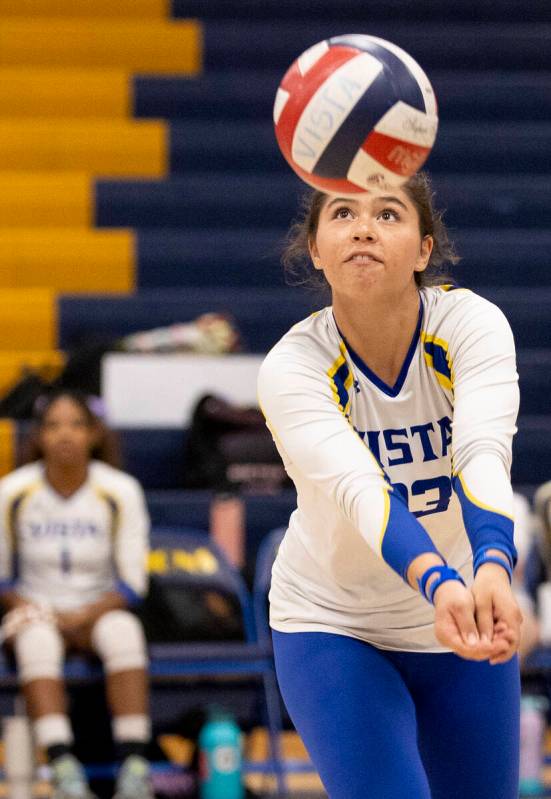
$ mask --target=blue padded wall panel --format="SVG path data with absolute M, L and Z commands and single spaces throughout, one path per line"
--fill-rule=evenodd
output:
M 454 229 L 451 236 L 462 260 L 451 269 L 452 274 L 459 284 L 466 287 L 479 286 L 526 286 L 551 285 L 551 230 L 507 229 L 496 230 L 460 229 Z
M 275 93 L 282 76 L 281 70 L 253 71 L 213 71 L 196 78 L 187 78 L 145 75 L 134 78 L 134 114 L 139 117 L 179 119 L 271 120 Z M 549 120 L 550 87 L 548 73 L 469 72 L 467 78 L 463 72 L 446 72 L 434 69 L 429 76 L 438 100 L 440 118 L 447 121 L 462 120 L 476 124 L 481 121 Z
M 137 284 L 139 288 L 197 286 L 280 286 L 284 286 L 283 271 L 280 261 L 283 235 L 282 231 L 267 231 L 244 228 L 234 230 L 215 229 L 170 231 L 164 230 L 137 231 L 137 255 L 138 273 Z
M 190 320 L 205 312 L 215 311 L 232 313 L 243 336 L 246 351 L 265 352 L 295 323 L 323 304 L 316 301 L 314 297 L 299 289 L 246 290 L 233 288 L 211 289 L 189 289 L 142 292 L 134 296 L 118 296 L 94 295 L 88 296 L 68 295 L 61 297 L 59 304 L 60 334 L 60 348 L 69 349 L 86 340 L 92 332 L 101 329 L 106 336 L 119 337 L 128 333 Z
M 449 25 L 417 21 L 413 23 L 398 22 L 387 17 L 384 21 L 369 24 L 369 33 L 397 44 L 413 56 L 428 73 L 445 65 L 447 69 L 464 69 L 545 70 L 549 64 L 549 25 L 520 25 L 518 19 L 501 24 L 472 22 L 458 24 L 450 34 Z M 269 24 L 245 20 L 236 25 L 235 20 L 209 21 L 205 24 L 205 69 L 255 69 L 278 68 L 283 73 L 299 54 L 313 44 L 326 38 L 351 31 L 344 28 L 343 17 L 335 19 L 312 18 L 304 20 L 274 21 Z
M 146 499 L 152 525 L 159 527 L 178 527 L 187 526 L 209 530 L 209 510 L 213 495 L 211 491 L 193 490 L 187 490 L 181 489 L 167 489 L 150 490 L 146 492 Z
M 551 288 L 533 288 L 521 290 L 514 288 L 495 288 L 481 287 L 478 292 L 501 308 L 511 325 L 515 338 L 517 348 L 535 347 L 546 348 L 551 347 L 551 326 L 549 322 L 551 318 Z
M 439 174 L 434 176 L 437 207 L 446 209 L 445 222 L 452 227 L 466 226 L 492 228 L 549 228 L 551 200 L 551 182 L 547 174 L 506 174 L 502 175 L 484 174 Z M 458 172 L 463 167 L 463 158 L 455 165 Z M 549 165 L 549 160 L 541 167 L 547 169 Z
M 520 397 L 520 414 L 527 414 L 532 415 L 539 414 L 551 416 L 551 395 L 549 389 L 549 384 L 551 372 L 551 345 L 549 349 L 522 349 L 517 351 L 517 362 L 519 375 Z
M 246 350 L 264 353 L 295 323 L 326 303 L 323 299 L 298 288 L 269 289 L 215 288 L 191 288 L 186 289 L 145 291 L 133 296 L 88 296 L 68 295 L 61 297 L 59 304 L 60 332 L 59 347 L 70 350 L 100 328 L 105 336 L 119 337 L 128 333 L 189 320 L 209 311 L 228 312 L 234 316 L 243 336 Z M 484 287 L 479 292 L 500 306 L 511 323 L 518 347 L 533 347 L 550 348 L 551 289 L 500 289 Z
M 125 428 L 118 431 L 122 454 L 123 468 L 139 480 L 144 489 L 174 489 L 183 486 L 185 463 L 184 455 L 186 440 L 186 433 L 183 429 L 173 428 Z
M 426 165 L 428 170 L 434 172 L 453 172 L 460 169 L 464 172 L 513 173 L 536 172 L 549 169 L 549 153 L 551 149 L 551 122 L 494 122 L 482 121 L 475 126 L 471 123 L 441 123 L 436 143 Z M 271 121 L 231 120 L 190 120 L 186 122 L 173 122 L 170 127 L 170 160 L 172 173 L 185 173 L 203 171 L 281 172 L 285 163 L 277 145 Z
M 513 452 L 512 479 L 514 483 L 523 483 L 540 484 L 548 480 L 551 473 L 551 419 L 549 415 L 545 417 L 520 416 L 518 424 L 519 430 L 514 440 Z

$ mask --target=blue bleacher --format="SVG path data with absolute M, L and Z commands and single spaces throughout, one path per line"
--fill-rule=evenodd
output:
M 309 189 L 291 173 L 279 155 L 280 170 L 279 174 L 250 174 L 206 172 L 172 177 L 165 181 L 142 180 L 130 181 L 99 180 L 96 184 L 95 223 L 101 227 L 167 228 L 172 227 L 194 228 L 198 230 L 216 228 L 246 228 L 253 236 L 256 227 L 278 227 L 283 235 L 290 221 L 298 215 L 299 200 Z M 498 228 L 549 229 L 551 201 L 551 181 L 546 173 L 500 175 L 488 174 L 462 174 L 457 172 L 461 166 L 462 159 L 454 165 L 454 173 L 440 173 L 433 178 L 439 206 L 446 209 L 446 221 L 453 228 L 470 227 L 492 229 Z
M 549 68 L 549 32 L 546 24 L 524 22 L 523 7 L 517 5 L 518 11 L 510 22 L 504 14 L 500 22 L 477 21 L 475 6 L 470 20 L 457 22 L 452 31 L 446 20 L 425 22 L 418 20 L 406 22 L 387 16 L 382 20 L 364 20 L 360 31 L 392 41 L 407 51 L 428 71 L 442 68 L 464 70 L 539 70 Z M 315 15 L 311 18 L 262 21 L 244 19 L 237 26 L 233 19 L 207 21 L 204 34 L 205 62 L 207 70 L 226 69 L 263 69 L 281 67 L 282 74 L 297 56 L 308 47 L 323 39 L 356 31 L 357 24 L 352 28 L 341 5 L 336 15 Z
M 545 0 L 525 0 L 520 7 L 517 0 L 478 0 L 474 6 L 472 0 L 456 0 L 448 5 L 436 0 L 424 0 L 418 3 L 407 0 L 388 0 L 383 4 L 371 2 L 367 8 L 364 0 L 347 0 L 346 7 L 338 6 L 341 23 L 354 23 L 354 30 L 364 30 L 367 22 L 395 20 L 403 21 L 446 22 L 453 23 L 472 20 L 500 22 L 517 19 L 524 22 L 551 22 L 551 9 Z M 207 3 L 202 0 L 171 0 L 172 15 L 176 17 L 196 16 L 206 20 L 230 19 L 240 22 L 250 20 L 296 20 L 309 21 L 334 17 L 336 8 L 333 0 L 244 0 L 237 3 L 230 3 L 226 0 L 211 0 Z M 448 38 L 454 31 L 446 31 Z
M 280 287 L 284 286 L 284 275 L 281 263 L 281 254 L 284 243 L 284 236 L 280 228 L 209 228 L 199 229 L 179 227 L 175 229 L 141 229 L 137 234 L 138 284 L 142 289 L 172 287 L 180 282 L 190 286 L 223 285 L 246 288 L 267 286 Z M 532 286 L 551 285 L 551 230 L 455 228 L 450 232 L 462 261 L 450 271 L 458 284 L 467 288 L 480 285 L 493 286 Z
M 210 311 L 228 311 L 234 315 L 248 350 L 252 352 L 266 352 L 295 323 L 326 304 L 321 296 L 297 287 L 291 288 L 260 287 L 256 288 L 226 287 L 210 288 L 189 286 L 177 289 L 142 290 L 135 296 L 67 296 L 60 299 L 59 308 L 61 346 L 69 349 L 99 328 L 107 336 L 119 336 L 132 332 L 192 319 L 202 313 Z M 519 348 L 550 346 L 548 321 L 551 313 L 551 287 L 519 290 L 515 287 L 497 288 L 493 286 L 483 286 L 478 289 L 481 294 L 502 308 L 510 322 Z
M 138 117 L 176 119 L 221 119 L 228 120 L 259 119 L 271 120 L 275 92 L 282 75 L 280 70 L 236 71 L 223 70 L 209 73 L 197 78 L 139 75 L 133 80 L 134 114 Z M 534 71 L 526 71 L 509 74 L 499 71 L 458 73 L 436 69 L 429 75 L 437 97 L 442 118 L 450 121 L 497 120 L 510 121 L 513 108 L 515 120 L 549 121 L 548 106 L 550 89 L 547 77 Z M 465 92 L 466 81 L 469 85 L 469 91 Z
M 470 122 L 440 122 L 438 138 L 426 166 L 433 173 L 455 171 L 460 164 L 465 171 L 492 174 L 538 172 L 547 162 L 551 145 L 551 123 L 547 121 L 478 121 L 475 128 Z M 192 119 L 172 123 L 170 129 L 170 165 L 172 174 L 187 174 L 206 171 L 255 173 L 280 172 L 284 162 L 277 145 L 271 119 L 255 120 Z M 211 190 L 217 191 L 214 181 Z

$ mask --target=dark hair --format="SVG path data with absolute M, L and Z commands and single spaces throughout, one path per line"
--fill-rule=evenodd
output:
M 81 392 L 71 389 L 56 389 L 39 397 L 35 403 L 32 426 L 26 439 L 23 444 L 19 465 L 33 462 L 42 459 L 44 454 L 40 442 L 40 433 L 49 411 L 56 402 L 61 399 L 68 399 L 79 407 L 85 417 L 87 425 L 97 433 L 95 443 L 90 453 L 90 458 L 102 461 L 114 467 L 119 468 L 121 463 L 119 443 L 115 433 L 107 427 L 97 414 L 96 410 L 98 398 L 88 396 Z
M 443 212 L 435 209 L 433 203 L 434 195 L 428 173 L 420 172 L 411 177 L 402 187 L 418 211 L 420 233 L 422 238 L 428 235 L 433 237 L 434 245 L 427 267 L 423 272 L 415 272 L 415 281 L 419 287 L 449 283 L 451 279 L 443 267 L 447 264 L 455 265 L 459 260 L 453 245 L 449 238 L 447 229 L 443 221 Z M 291 285 L 301 285 L 320 290 L 326 290 L 328 285 L 322 271 L 314 269 L 311 264 L 308 244 L 315 238 L 321 210 L 328 195 L 315 189 L 304 196 L 299 219 L 293 223 L 286 237 L 282 258 L 287 280 Z

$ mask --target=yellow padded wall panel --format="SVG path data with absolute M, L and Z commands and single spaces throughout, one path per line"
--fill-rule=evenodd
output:
M 0 477 L 4 476 L 15 469 L 16 431 L 16 424 L 11 419 L 0 419 Z
M 93 178 L 84 173 L 59 172 L 54 173 L 0 172 L 0 229 L 6 227 L 39 227 L 43 226 L 84 227 L 92 224 L 94 216 Z
M 48 383 L 58 377 L 65 363 L 65 354 L 58 350 L 10 352 L 0 350 L 0 394 L 5 393 L 22 378 L 26 370 L 31 370 L 40 374 Z
M 17 16 L 28 17 L 32 16 L 99 17 L 149 17 L 164 18 L 169 16 L 170 10 L 169 0 L 0 0 L 0 16 Z
M 109 21 L 93 19 L 26 19 L 8 17 L 0 20 L 0 66 L 18 65 L 22 66 L 121 67 L 134 72 L 171 73 L 175 72 L 193 74 L 200 71 L 202 60 L 202 26 L 193 20 L 163 22 L 152 20 Z
M 0 288 L 0 350 L 46 350 L 55 348 L 57 341 L 57 302 L 55 292 L 49 289 L 10 289 Z
M 125 70 L 23 68 L 5 67 L 0 69 L 0 108 L 2 117 L 125 117 L 130 115 L 132 108 L 132 93 L 131 76 Z
M 9 229 L 0 230 L 0 287 L 48 287 L 60 292 L 128 292 L 134 289 L 135 257 L 135 244 L 133 232 L 125 230 L 107 231 L 91 231 L 83 229 Z
M 0 119 L 0 170 L 70 170 L 90 172 L 96 176 L 132 176 L 157 177 L 166 174 L 168 160 L 168 126 L 162 122 L 156 121 L 96 120 L 50 120 L 36 119 L 32 121 Z

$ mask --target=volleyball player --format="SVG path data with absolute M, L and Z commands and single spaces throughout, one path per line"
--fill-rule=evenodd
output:
M 297 504 L 274 565 L 270 600 L 276 668 L 283 698 L 331 799 L 518 799 L 519 683 L 517 651 L 521 616 L 510 585 L 515 558 L 510 477 L 511 446 L 519 404 L 513 337 L 499 308 L 468 290 L 455 288 L 439 273 L 444 262 L 455 259 L 440 215 L 434 211 L 427 176 L 412 177 L 403 188 L 376 186 L 352 199 L 313 192 L 303 221 L 292 228 L 287 263 L 308 258 L 331 291 L 331 305 L 292 327 L 267 355 L 259 374 L 259 400 L 288 472 L 297 487 Z
M 143 631 L 132 609 L 146 592 L 146 559 L 149 523 L 141 487 L 132 477 L 97 459 L 107 452 L 98 421 L 81 395 L 64 391 L 52 395 L 41 405 L 37 421 L 35 460 L 0 480 L 0 539 L 1 601 L 7 611 L 2 628 L 13 646 L 18 672 L 37 743 L 46 750 L 52 769 L 55 799 L 81 799 L 91 796 L 82 766 L 70 751 L 73 740 L 62 677 L 65 650 L 95 651 L 103 663 L 114 738 L 122 764 L 117 777 L 116 799 L 152 799 L 148 764 L 144 756 L 150 733 L 146 674 L 147 660 Z

